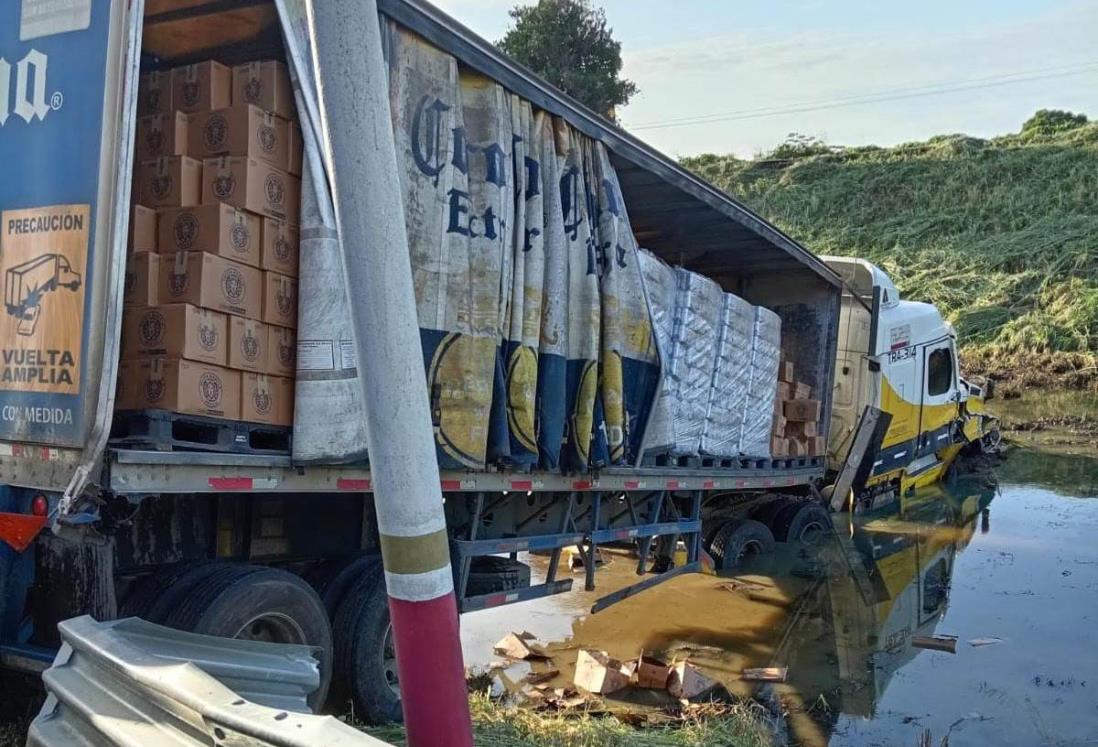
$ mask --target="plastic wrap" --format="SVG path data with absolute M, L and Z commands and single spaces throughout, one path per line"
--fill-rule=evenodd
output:
M 676 302 L 676 321 L 670 365 L 671 377 L 676 386 L 671 415 L 674 438 L 671 447 L 672 453 L 682 455 L 698 454 L 709 401 L 710 387 L 716 360 L 716 344 L 722 308 L 723 291 L 715 282 L 705 277 L 681 268 L 676 268 L 677 291 Z
M 657 453 L 670 451 L 674 438 L 670 413 L 676 387 L 672 378 L 669 364 L 673 350 L 677 282 L 674 270 L 647 250 L 641 249 L 637 252 L 642 283 L 651 319 L 655 342 L 661 364 L 659 382 L 648 423 L 646 438 L 646 451 Z
M 777 314 L 763 307 L 756 307 L 753 332 L 749 387 L 742 434 L 741 451 L 748 456 L 770 457 L 770 441 L 773 425 L 778 371 L 781 354 L 781 319 Z
M 724 293 L 716 347 L 716 360 L 713 372 L 706 417 L 701 440 L 701 451 L 705 454 L 722 457 L 734 457 L 741 453 L 741 441 L 749 388 L 755 320 L 755 306 L 733 294 Z

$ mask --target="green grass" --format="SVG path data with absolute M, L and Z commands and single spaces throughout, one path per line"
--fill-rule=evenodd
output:
M 894 147 L 831 148 L 816 141 L 792 140 L 771 154 L 747 161 L 728 156 L 706 155 L 683 160 L 685 165 L 740 199 L 819 254 L 862 256 L 882 266 L 907 298 L 935 303 L 956 326 L 965 353 L 1000 357 L 1015 354 L 1081 354 L 1090 358 L 1098 347 L 1098 124 L 1046 113 L 1028 121 L 1020 133 L 984 140 L 954 134 Z
M 632 726 L 612 716 L 545 712 L 505 706 L 482 695 L 474 694 L 469 698 L 473 718 L 475 743 L 482 747 L 705 747 L 712 745 L 727 747 L 769 747 L 774 742 L 764 712 L 760 706 L 739 705 L 701 710 L 674 723 L 648 725 L 642 728 Z M 390 744 L 404 744 L 404 730 L 400 727 L 368 728 L 364 731 Z

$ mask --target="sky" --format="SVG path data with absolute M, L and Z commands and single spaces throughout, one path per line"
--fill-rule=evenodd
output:
M 751 157 L 774 147 L 792 132 L 818 137 L 831 144 L 887 146 L 954 132 L 983 137 L 1018 131 L 1023 121 L 1040 108 L 1069 109 L 1098 119 L 1098 0 L 700 0 L 594 0 L 604 8 L 615 36 L 623 45 L 624 75 L 637 83 L 641 91 L 618 115 L 624 127 L 672 157 L 711 152 Z M 510 22 L 507 11 L 517 0 L 432 0 L 437 6 L 492 42 L 502 37 Z

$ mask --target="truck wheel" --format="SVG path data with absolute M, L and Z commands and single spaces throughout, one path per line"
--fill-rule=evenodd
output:
M 793 499 L 777 496 L 772 500 L 757 508 L 751 512 L 750 518 L 763 524 L 770 528 L 774 532 L 774 521 L 777 516 L 793 502 Z
M 760 522 L 749 519 L 733 519 L 725 523 L 713 538 L 711 551 L 717 570 L 724 571 L 739 570 L 757 557 L 774 552 L 775 540 L 770 530 Z
M 774 537 L 777 541 L 795 543 L 811 546 L 818 546 L 825 540 L 832 526 L 829 513 L 820 505 L 813 502 L 800 502 L 788 506 L 778 513 L 772 525 Z
M 318 649 L 320 685 L 307 699 L 314 712 L 323 707 L 332 677 L 332 631 L 326 610 L 315 591 L 299 577 L 283 570 L 234 564 L 219 567 L 194 586 L 187 598 L 169 616 L 166 624 L 181 630 L 220 637 L 312 646 Z
M 225 564 L 207 560 L 202 561 L 177 563 L 147 576 L 136 583 L 134 588 L 126 597 L 119 609 L 119 618 L 137 617 L 162 625 L 168 614 L 178 606 L 178 602 L 188 594 L 192 588 L 209 574 Z
M 360 578 L 345 596 L 336 615 L 335 632 L 337 672 L 337 687 L 350 696 L 356 715 L 368 723 L 376 725 L 403 721 L 396 656 L 385 584 L 380 571 Z
M 530 586 L 530 566 L 507 557 L 489 556 L 472 558 L 465 596 L 469 597 L 515 590 Z
M 356 557 L 326 561 L 314 572 L 307 575 L 306 579 L 317 592 L 324 604 L 330 619 L 334 621 L 339 606 L 346 593 L 363 574 L 371 574 L 382 565 L 380 555 L 363 555 Z

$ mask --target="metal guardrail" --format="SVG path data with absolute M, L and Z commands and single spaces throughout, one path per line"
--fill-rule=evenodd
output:
M 42 675 L 49 697 L 30 727 L 26 747 L 48 747 L 79 744 L 94 747 L 149 747 L 153 745 L 259 747 L 374 747 L 385 744 L 329 716 L 310 715 L 305 699 L 320 684 L 317 663 L 309 647 L 214 638 L 168 629 L 136 618 L 100 623 L 85 615 L 59 624 L 63 644 L 52 666 Z

